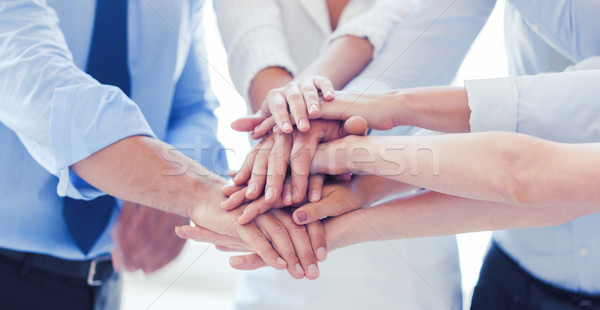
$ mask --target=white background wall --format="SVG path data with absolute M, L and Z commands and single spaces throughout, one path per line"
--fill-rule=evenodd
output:
M 156 274 L 146 276 L 140 273 L 126 274 L 123 294 L 122 309 L 172 309 L 179 307 L 198 309 L 225 310 L 233 309 L 230 296 L 236 282 L 243 273 L 231 269 L 228 264 L 228 254 L 217 251 L 209 245 L 188 242 L 181 256 L 174 262 Z M 219 138 L 225 147 L 231 149 L 228 153 L 230 168 L 238 168 L 249 150 L 249 142 L 246 134 L 234 132 L 229 126 L 232 121 L 246 114 L 245 103 L 235 90 L 229 78 L 225 51 L 220 40 L 213 11 L 209 3 L 205 13 L 205 25 L 207 32 L 208 60 L 211 66 L 211 74 L 214 90 L 221 103 L 221 107 L 217 111 L 219 122 Z M 504 0 L 500 0 L 493 14 L 467 56 L 455 80 L 455 85 L 461 85 L 465 79 L 472 79 L 505 76 L 507 71 L 504 49 L 503 16 Z M 468 305 L 473 287 L 476 282 L 483 255 L 489 241 L 490 232 L 458 235 L 465 305 Z

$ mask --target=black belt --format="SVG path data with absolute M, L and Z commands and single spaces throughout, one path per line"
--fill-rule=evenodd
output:
M 47 255 L 41 254 L 22 252 L 5 249 L 0 248 L 0 256 L 15 261 L 21 262 L 22 266 L 21 271 L 22 274 L 27 272 L 31 269 L 36 269 L 57 275 L 79 280 L 85 280 L 89 286 L 101 286 L 105 280 L 111 277 L 114 272 L 110 255 L 101 256 L 90 260 L 82 261 L 66 260 Z

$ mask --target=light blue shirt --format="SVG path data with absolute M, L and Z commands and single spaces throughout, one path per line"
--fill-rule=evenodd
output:
M 154 136 L 170 143 L 215 172 L 225 174 L 226 162 L 223 150 L 216 138 L 217 120 L 212 111 L 219 105 L 210 91 L 206 57 L 200 23 L 203 1 L 129 0 L 128 39 L 128 58 L 132 89 L 130 99 L 117 88 L 100 84 L 84 72 L 94 23 L 95 1 L 45 0 L 0 0 L 0 111 L 0 142 L 3 147 L 0 160 L 0 247 L 23 251 L 42 253 L 68 259 L 84 259 L 68 232 L 63 220 L 61 195 L 76 198 L 91 199 L 103 194 L 74 175 L 69 169 L 72 164 L 121 139 L 135 135 Z M 111 251 L 110 229 L 119 214 L 117 205 L 108 227 L 86 258 Z
M 466 82 L 471 108 L 471 127 L 473 131 L 501 130 L 524 133 L 555 141 L 568 142 L 600 142 L 600 100 L 598 96 L 600 69 L 478 81 Z M 365 91 L 385 84 L 397 87 L 410 87 L 437 84 L 454 75 L 469 47 L 495 5 L 495 0 L 431 0 L 422 2 L 415 13 L 396 29 L 379 57 L 374 60 L 353 83 L 363 85 Z M 511 73 L 515 75 L 534 74 L 549 71 L 562 71 L 567 65 L 600 55 L 600 0 L 509 0 L 507 4 L 507 51 Z M 508 230 L 495 232 L 493 237 L 505 251 L 525 269 L 539 279 L 565 289 L 600 295 L 600 213 L 595 213 L 556 227 Z M 576 69 L 599 69 L 598 62 L 586 61 L 587 65 Z

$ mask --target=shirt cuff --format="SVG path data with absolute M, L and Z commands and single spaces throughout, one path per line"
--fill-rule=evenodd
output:
M 518 91 L 517 86 L 513 77 L 507 77 L 505 78 L 485 79 L 481 80 L 465 81 L 465 85 L 468 97 L 468 103 L 471 110 L 470 122 L 471 132 L 495 131 L 516 132 L 517 128 L 518 114 Z
M 59 181 L 57 192 L 59 196 L 67 196 L 77 199 L 91 200 L 104 194 L 78 177 L 70 170 L 70 166 L 86 158 L 92 154 L 118 141 L 131 136 L 141 135 L 155 137 L 138 106 L 134 103 L 117 87 L 101 85 L 78 85 L 59 88 L 54 91 L 51 112 L 50 143 L 56 159 L 55 165 Z

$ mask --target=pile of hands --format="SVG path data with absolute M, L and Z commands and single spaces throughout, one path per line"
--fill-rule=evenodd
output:
M 218 250 L 251 253 L 231 257 L 229 263 L 234 269 L 251 270 L 267 266 L 286 271 L 294 278 L 316 279 L 320 275 L 318 264 L 326 259 L 328 251 L 333 250 L 343 237 L 330 224 L 332 218 L 364 207 L 364 202 L 349 171 L 337 166 L 336 161 L 313 163 L 313 156 L 322 145 L 342 140 L 346 137 L 366 134 L 368 121 L 361 117 L 349 115 L 359 109 L 364 109 L 367 105 L 356 100 L 357 94 L 336 93 L 328 79 L 317 76 L 308 80 L 296 81 L 270 92 L 258 112 L 233 123 L 232 128 L 238 131 L 251 132 L 251 139 L 260 140 L 253 148 L 239 171 L 230 173 L 234 184 L 222 187 L 223 198 L 207 197 L 190 217 L 195 226 L 190 226 L 187 218 L 131 203 L 125 203 L 118 223 L 112 234 L 116 247 L 112 254 L 115 269 L 133 271 L 140 269 L 147 273 L 157 270 L 177 257 L 187 239 L 215 244 Z M 325 113 L 332 119 L 322 119 Z M 331 111 L 323 111 L 336 105 Z

